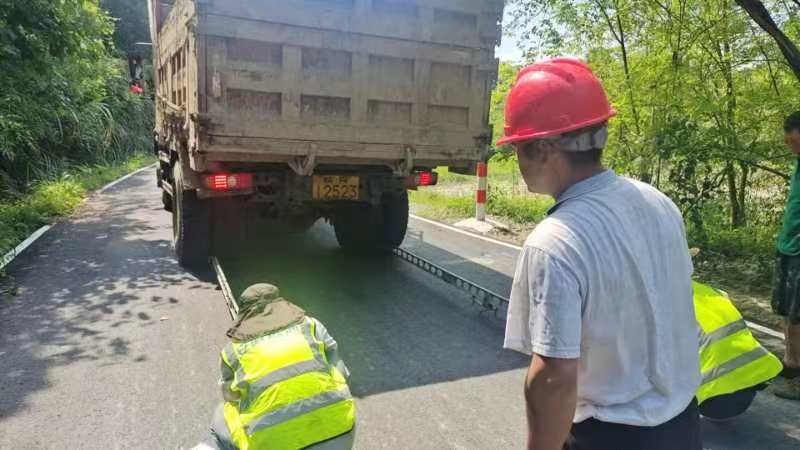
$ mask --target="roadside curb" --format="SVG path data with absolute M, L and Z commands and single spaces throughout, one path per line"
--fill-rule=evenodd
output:
M 22 242 L 0 258 L 0 271 L 4 270 L 10 264 L 23 252 L 53 227 L 58 220 L 52 224 L 46 225 L 38 229 Z M 116 180 L 111 182 L 90 194 L 84 201 L 91 197 L 92 194 L 101 194 L 118 184 L 146 170 L 156 167 L 157 163 L 155 163 L 136 170 L 123 176 Z
M 451 231 L 470 237 L 497 245 L 516 250 L 522 250 L 522 247 L 513 243 L 490 237 L 453 226 L 446 223 L 422 217 L 414 214 L 410 214 L 410 218 L 416 220 L 426 223 Z

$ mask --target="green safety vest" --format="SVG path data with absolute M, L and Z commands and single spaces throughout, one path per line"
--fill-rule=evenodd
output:
M 315 322 L 307 317 L 304 322 L 284 330 L 245 342 L 232 342 L 222 352 L 222 359 L 235 375 L 230 387 L 239 397 L 238 401 L 225 403 L 224 416 L 233 440 L 239 450 L 267 450 L 300 449 L 349 432 L 355 424 L 355 406 L 345 378 L 339 370 L 328 363 L 324 350 L 324 344 L 315 338 Z
M 782 364 L 778 358 L 761 346 L 751 333 L 742 316 L 725 294 L 706 285 L 694 282 L 694 301 L 697 319 L 700 329 L 700 365 L 702 376 L 702 382 L 697 394 L 697 399 L 700 404 L 711 398 L 732 393 L 759 385 L 777 376 L 782 371 Z

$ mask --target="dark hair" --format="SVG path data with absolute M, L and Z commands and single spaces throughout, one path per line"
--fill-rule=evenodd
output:
M 586 151 L 567 151 L 563 154 L 571 166 L 576 167 L 594 166 L 601 162 L 603 151 L 602 149 L 594 149 Z
M 789 133 L 795 131 L 800 132 L 800 111 L 796 111 L 788 116 L 785 120 L 784 125 L 784 129 L 785 133 Z
M 603 149 L 594 149 L 586 151 L 564 151 L 562 152 L 570 165 L 577 168 L 589 166 L 594 166 L 600 163 L 602 159 Z M 539 148 L 537 144 L 538 141 L 530 141 L 522 145 L 519 151 L 524 153 L 525 159 L 534 159 Z

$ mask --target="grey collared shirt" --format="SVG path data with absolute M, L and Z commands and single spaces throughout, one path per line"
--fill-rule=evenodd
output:
M 692 298 L 691 274 L 693 270 L 680 211 L 667 197 L 649 185 L 617 176 L 610 170 L 574 185 L 562 194 L 546 219 L 540 223 L 528 238 L 519 259 L 512 290 L 507 322 L 505 347 L 529 354 L 533 353 L 552 358 L 579 359 L 578 402 L 574 422 L 594 418 L 606 422 L 645 426 L 659 425 L 675 417 L 688 406 L 700 383 L 697 329 Z

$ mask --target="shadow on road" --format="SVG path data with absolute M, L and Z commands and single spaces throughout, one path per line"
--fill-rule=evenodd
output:
M 56 382 L 51 377 L 51 370 L 56 367 L 88 362 L 86 390 L 96 383 L 90 368 L 133 362 L 140 363 L 148 360 L 146 349 L 131 344 L 129 327 L 151 327 L 160 321 L 160 313 L 182 302 L 174 296 L 142 295 L 145 289 L 173 285 L 186 285 L 190 289 L 209 289 L 176 265 L 170 253 L 170 242 L 164 239 L 163 227 L 157 228 L 151 219 L 154 214 L 164 214 L 138 195 L 109 195 L 83 204 L 74 219 L 57 225 L 13 263 L 0 288 L 4 292 L 18 291 L 16 296 L 6 295 L 0 302 L 0 358 L 4 370 L 0 374 L 0 420 L 26 408 L 26 400 L 37 391 L 48 389 Z M 140 191 L 147 178 L 134 178 L 125 183 L 126 188 Z
M 251 284 L 264 281 L 278 285 L 285 296 L 298 304 L 324 323 L 339 342 L 346 361 L 352 372 L 351 387 L 355 396 L 363 397 L 385 392 L 479 376 L 525 367 L 529 363 L 525 356 L 502 349 L 504 322 L 486 316 L 461 292 L 396 258 L 347 255 L 338 249 L 329 227 L 319 223 L 310 233 L 249 245 L 248 257 L 222 257 L 222 263 L 236 296 Z
M 717 423 L 704 420 L 702 424 L 703 442 L 705 450 L 724 450 L 734 448 L 761 449 L 795 449 L 800 448 L 800 429 L 798 428 L 800 411 L 796 402 L 787 401 L 776 398 L 770 392 L 760 392 L 752 407 L 743 415 L 727 422 Z

